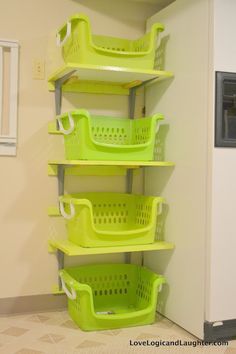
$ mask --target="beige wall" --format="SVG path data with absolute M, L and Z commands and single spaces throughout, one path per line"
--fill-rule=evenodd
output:
M 18 146 L 17 157 L 0 157 L 1 178 L 0 189 L 1 200 L 0 207 L 0 224 L 1 236 L 0 259 L 0 298 L 49 293 L 57 278 L 57 268 L 56 257 L 47 253 L 47 242 L 49 234 L 53 234 L 55 227 L 54 222 L 48 218 L 46 213 L 48 205 L 56 204 L 57 188 L 56 178 L 47 176 L 47 161 L 50 157 L 56 158 L 62 156 L 63 146 L 59 138 L 47 136 L 47 124 L 54 116 L 54 95 L 48 92 L 46 79 L 39 81 L 32 79 L 32 63 L 35 58 L 45 60 L 46 64 L 46 75 L 48 75 L 53 64 L 52 60 L 55 50 L 51 42 L 56 29 L 65 21 L 67 17 L 77 12 L 84 12 L 90 16 L 95 32 L 132 37 L 140 35 L 144 29 L 144 20 L 152 13 L 153 9 L 151 5 L 122 2 L 101 1 L 35 0 L 9 0 L 4 2 L 4 8 L 0 12 L 0 31 L 2 38 L 11 39 L 16 39 L 20 41 L 20 62 L 18 136 Z M 127 99 L 123 97 L 97 97 L 90 95 L 67 95 L 63 103 L 63 109 L 74 106 L 86 108 L 98 113 L 107 112 L 116 115 L 126 115 L 127 109 Z M 92 183 L 94 190 L 102 190 L 105 185 L 107 190 L 123 191 L 124 179 L 120 177 L 104 178 L 95 179 L 82 177 L 77 179 L 73 178 L 73 191 L 89 190 Z M 89 262 L 111 260 L 122 260 L 121 256 L 115 256 L 87 257 L 73 262 Z M 66 186 L 69 191 L 68 180 Z

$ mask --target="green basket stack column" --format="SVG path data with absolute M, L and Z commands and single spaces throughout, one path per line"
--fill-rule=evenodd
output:
M 58 177 L 59 208 L 52 208 L 51 215 L 61 215 L 65 220 L 68 238 L 62 241 L 50 240 L 50 247 L 58 253 L 59 289 L 68 296 L 68 311 L 75 323 L 83 330 L 100 330 L 149 324 L 154 322 L 159 290 L 160 291 L 166 279 L 143 266 L 131 264 L 93 264 L 64 269 L 64 254 L 73 255 L 86 255 L 110 253 L 170 249 L 174 246 L 167 242 L 156 240 L 156 228 L 161 219 L 164 200 L 162 197 L 132 194 L 132 169 L 144 166 L 172 166 L 170 162 L 153 160 L 156 137 L 163 115 L 161 114 L 135 119 L 116 118 L 107 116 L 94 116 L 84 109 L 78 109 L 61 114 L 61 98 L 63 90 L 73 92 L 89 92 L 94 83 L 95 93 L 101 88 L 101 93 L 125 94 L 129 91 L 130 118 L 133 118 L 136 88 L 150 81 L 171 77 L 170 73 L 153 70 L 157 43 L 157 37 L 164 28 L 162 24 L 156 24 L 140 39 L 131 40 L 98 35 L 93 35 L 88 17 L 80 14 L 71 17 L 57 33 L 57 43 L 62 49 L 65 66 L 57 71 L 49 80 L 50 85 L 55 89 L 56 119 L 49 129 L 50 133 L 63 136 L 65 148 L 65 160 L 49 163 L 50 174 Z M 109 175 L 111 169 L 118 166 L 127 172 L 127 193 L 96 192 L 64 194 L 64 177 L 72 166 L 98 168 L 102 166 Z

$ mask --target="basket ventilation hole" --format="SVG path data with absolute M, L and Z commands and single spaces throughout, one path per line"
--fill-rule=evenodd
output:
M 104 127 L 98 126 L 93 126 L 91 130 L 94 139 L 98 142 L 103 142 L 111 144 L 117 144 L 126 145 L 130 143 L 128 137 L 127 130 L 126 132 L 124 128 Z
M 122 224 L 122 223 L 126 224 L 128 221 L 127 216 L 128 218 L 128 212 L 126 204 L 124 202 L 123 204 L 119 203 L 108 204 L 104 203 L 103 205 L 98 205 L 94 204 L 93 206 L 94 222 L 96 224 L 113 224 L 118 223 Z

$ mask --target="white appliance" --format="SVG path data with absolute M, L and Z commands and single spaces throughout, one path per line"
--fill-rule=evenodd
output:
M 161 67 L 164 63 L 165 70 L 172 70 L 175 74 L 174 80 L 153 85 L 146 89 L 146 113 L 162 112 L 165 116 L 165 123 L 168 128 L 166 141 L 165 158 L 176 163 L 174 170 L 154 169 L 147 169 L 145 173 L 145 194 L 165 196 L 168 207 L 165 230 L 165 239 L 176 243 L 174 252 L 150 253 L 144 255 L 145 265 L 165 275 L 169 282 L 162 296 L 164 307 L 159 309 L 165 316 L 196 336 L 203 339 L 212 339 L 231 338 L 236 335 L 236 229 L 235 225 L 236 215 L 236 149 L 232 147 L 215 147 L 214 139 L 215 131 L 215 71 L 236 72 L 236 46 L 233 45 L 236 31 L 235 15 L 236 11 L 236 0 L 177 0 L 149 19 L 147 25 L 158 21 L 164 23 L 166 28 L 162 40 L 163 51 L 166 55 L 159 62 Z

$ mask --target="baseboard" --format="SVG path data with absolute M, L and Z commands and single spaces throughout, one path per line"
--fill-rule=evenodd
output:
M 14 297 L 4 298 L 0 299 L 0 315 L 20 314 L 23 313 L 41 312 L 52 311 L 60 309 L 65 309 L 67 305 L 67 299 L 64 294 L 60 295 L 44 294 L 42 295 L 22 296 L 18 297 Z
M 231 319 L 233 320 L 227 320 L 216 322 L 207 322 L 207 320 L 204 324 L 204 340 L 207 341 L 227 340 L 236 339 L 236 319 Z

